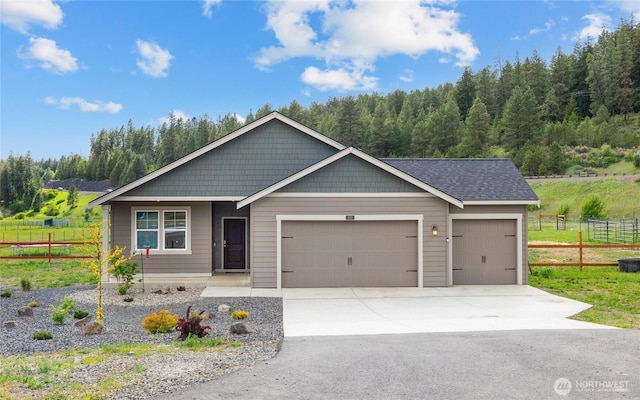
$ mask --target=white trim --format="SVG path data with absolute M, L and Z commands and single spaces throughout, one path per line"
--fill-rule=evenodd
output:
M 177 202 L 186 202 L 209 201 L 214 201 L 233 202 L 242 200 L 245 196 L 121 196 L 111 200 L 114 202 L 126 201 L 133 202 L 170 202 L 172 201 Z
M 302 178 L 346 156 L 351 154 L 364 160 L 383 170 L 420 188 L 460 208 L 464 207 L 463 202 L 445 193 L 440 191 L 413 177 L 367 154 L 352 147 L 349 147 L 322 160 L 317 163 L 298 172 L 268 187 L 249 196 L 237 203 L 237 208 L 239 209 L 259 199 L 276 191 L 281 188 Z
M 343 192 L 274 192 L 264 197 L 279 197 L 310 198 L 351 198 L 355 197 L 370 198 L 427 198 L 436 197 L 432 194 L 423 192 Z
M 90 209 L 109 201 L 170 171 L 234 139 L 272 120 L 276 119 L 317 139 L 339 150 L 345 149 L 345 146 L 279 113 L 275 111 L 244 126 L 229 134 L 182 157 L 177 160 L 162 167 L 136 180 L 90 202 L 87 207 Z
M 540 200 L 482 200 L 480 201 L 464 201 L 464 205 L 529 205 L 534 204 L 540 207 Z
M 447 232 L 449 232 L 448 245 L 448 286 L 453 286 L 453 242 L 452 238 L 453 232 L 452 227 L 454 219 L 481 220 L 516 220 L 516 241 L 517 245 L 516 249 L 517 253 L 516 255 L 517 259 L 516 269 L 517 275 L 517 285 L 523 285 L 523 236 L 523 214 L 519 213 L 488 213 L 486 214 L 449 214 L 449 218 L 447 224 Z
M 277 289 L 282 289 L 282 222 L 285 221 L 379 221 L 416 221 L 418 225 L 418 287 L 423 288 L 424 251 L 423 246 L 424 239 L 423 224 L 424 214 L 380 214 L 378 215 L 276 215 L 277 226 L 276 227 L 277 275 Z M 347 220 L 347 217 L 353 218 Z
M 131 249 L 144 253 L 145 249 L 136 249 L 136 212 L 141 211 L 158 212 L 158 249 L 149 249 L 150 255 L 188 255 L 192 254 L 191 246 L 192 244 L 192 224 L 191 220 L 192 214 L 191 206 L 169 205 L 150 205 L 146 206 L 137 206 L 131 207 Z M 187 226 L 185 231 L 186 249 L 165 249 L 164 224 L 164 211 L 186 211 L 186 222 Z
M 247 264 L 249 255 L 248 252 L 248 217 L 221 217 L 221 236 L 222 241 L 221 260 L 221 266 L 220 271 L 248 271 Z M 225 225 L 224 227 L 225 220 L 229 220 L 232 219 L 240 219 L 244 220 L 245 227 L 244 232 L 245 262 L 244 269 L 225 269 L 224 256 L 225 240 L 224 231 Z

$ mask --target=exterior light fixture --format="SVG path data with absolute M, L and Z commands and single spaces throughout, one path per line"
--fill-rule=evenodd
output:
M 437 236 L 438 234 L 438 229 L 437 225 L 433 225 L 432 228 L 432 234 L 433 236 Z

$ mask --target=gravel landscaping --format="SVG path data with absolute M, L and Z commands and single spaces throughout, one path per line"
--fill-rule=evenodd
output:
M 134 298 L 133 302 L 127 304 L 114 288 L 103 289 L 103 297 L 105 328 L 101 333 L 94 335 L 84 335 L 80 328 L 72 326 L 75 320 L 71 317 L 62 325 L 55 325 L 49 318 L 51 311 L 49 305 L 57 306 L 64 296 L 71 295 L 76 302 L 76 310 L 86 310 L 95 319 L 97 292 L 93 286 L 74 286 L 62 288 L 41 289 L 24 292 L 16 290 L 11 298 L 0 298 L 0 318 L 1 328 L 0 354 L 5 355 L 50 353 L 73 348 L 91 348 L 108 343 L 114 344 L 123 342 L 154 343 L 163 346 L 163 351 L 153 355 L 141 356 L 113 355 L 102 363 L 90 365 L 82 364 L 72 370 L 66 379 L 88 385 L 110 377 L 116 377 L 120 388 L 106 398 L 138 399 L 153 398 L 154 394 L 172 392 L 192 383 L 206 381 L 218 376 L 275 356 L 283 337 L 282 318 L 282 300 L 278 298 L 200 298 L 203 288 L 188 288 L 184 291 L 176 291 L 174 287 L 168 294 L 157 294 L 134 288 L 127 295 Z M 182 317 L 190 304 L 195 309 L 208 311 L 211 317 L 202 323 L 211 326 L 210 336 L 240 342 L 241 346 L 226 346 L 222 349 L 213 348 L 202 351 L 195 351 L 169 346 L 178 336 L 177 332 L 151 335 L 141 328 L 142 319 L 150 313 L 165 309 Z M 249 311 L 249 317 L 243 321 L 252 332 L 245 335 L 231 335 L 228 330 L 234 322 L 227 312 L 217 311 L 220 304 L 226 304 L 232 309 Z M 32 308 L 33 316 L 18 316 L 18 310 L 34 300 L 40 306 Z M 48 331 L 54 337 L 50 340 L 33 340 L 32 335 L 38 331 Z M 6 321 L 15 321 L 16 327 L 6 327 Z

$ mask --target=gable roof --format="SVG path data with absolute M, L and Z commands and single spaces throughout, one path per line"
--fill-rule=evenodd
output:
M 393 175 L 408 182 L 429 193 L 463 209 L 463 202 L 459 199 L 436 188 L 419 179 L 408 174 L 380 160 L 352 147 L 349 147 L 341 151 L 278 182 L 245 198 L 237 203 L 237 208 L 239 209 L 284 187 L 316 171 L 349 155 L 353 155 Z
M 482 204 L 539 204 L 539 199 L 510 159 L 384 159 L 383 161 L 413 177 L 425 182 L 443 192 L 462 200 L 465 205 Z
M 115 198 L 131 193 L 136 193 L 135 189 L 144 185 L 163 175 L 168 175 L 178 170 L 179 167 L 198 158 L 203 155 L 250 132 L 254 131 L 258 128 L 274 120 L 279 121 L 321 142 L 338 151 L 344 149 L 345 146 L 277 112 L 273 112 L 265 116 L 244 126 L 233 132 L 201 148 L 138 179 L 94 200 L 88 204 L 89 208 L 105 203 Z M 292 173 L 309 164 L 309 162 L 286 175 L 287 176 Z M 253 192 L 249 192 L 244 194 L 239 194 L 240 199 Z M 162 196 L 155 196 L 163 200 L 168 200 L 170 199 Z M 186 193 L 182 192 L 182 196 L 190 197 Z M 274 181 L 264 183 L 263 187 Z

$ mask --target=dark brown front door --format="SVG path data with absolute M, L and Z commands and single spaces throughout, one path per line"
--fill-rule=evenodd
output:
M 246 249 L 245 239 L 246 227 L 246 219 L 224 219 L 224 240 L 223 244 L 224 248 L 224 269 L 245 269 L 246 265 L 245 261 Z

